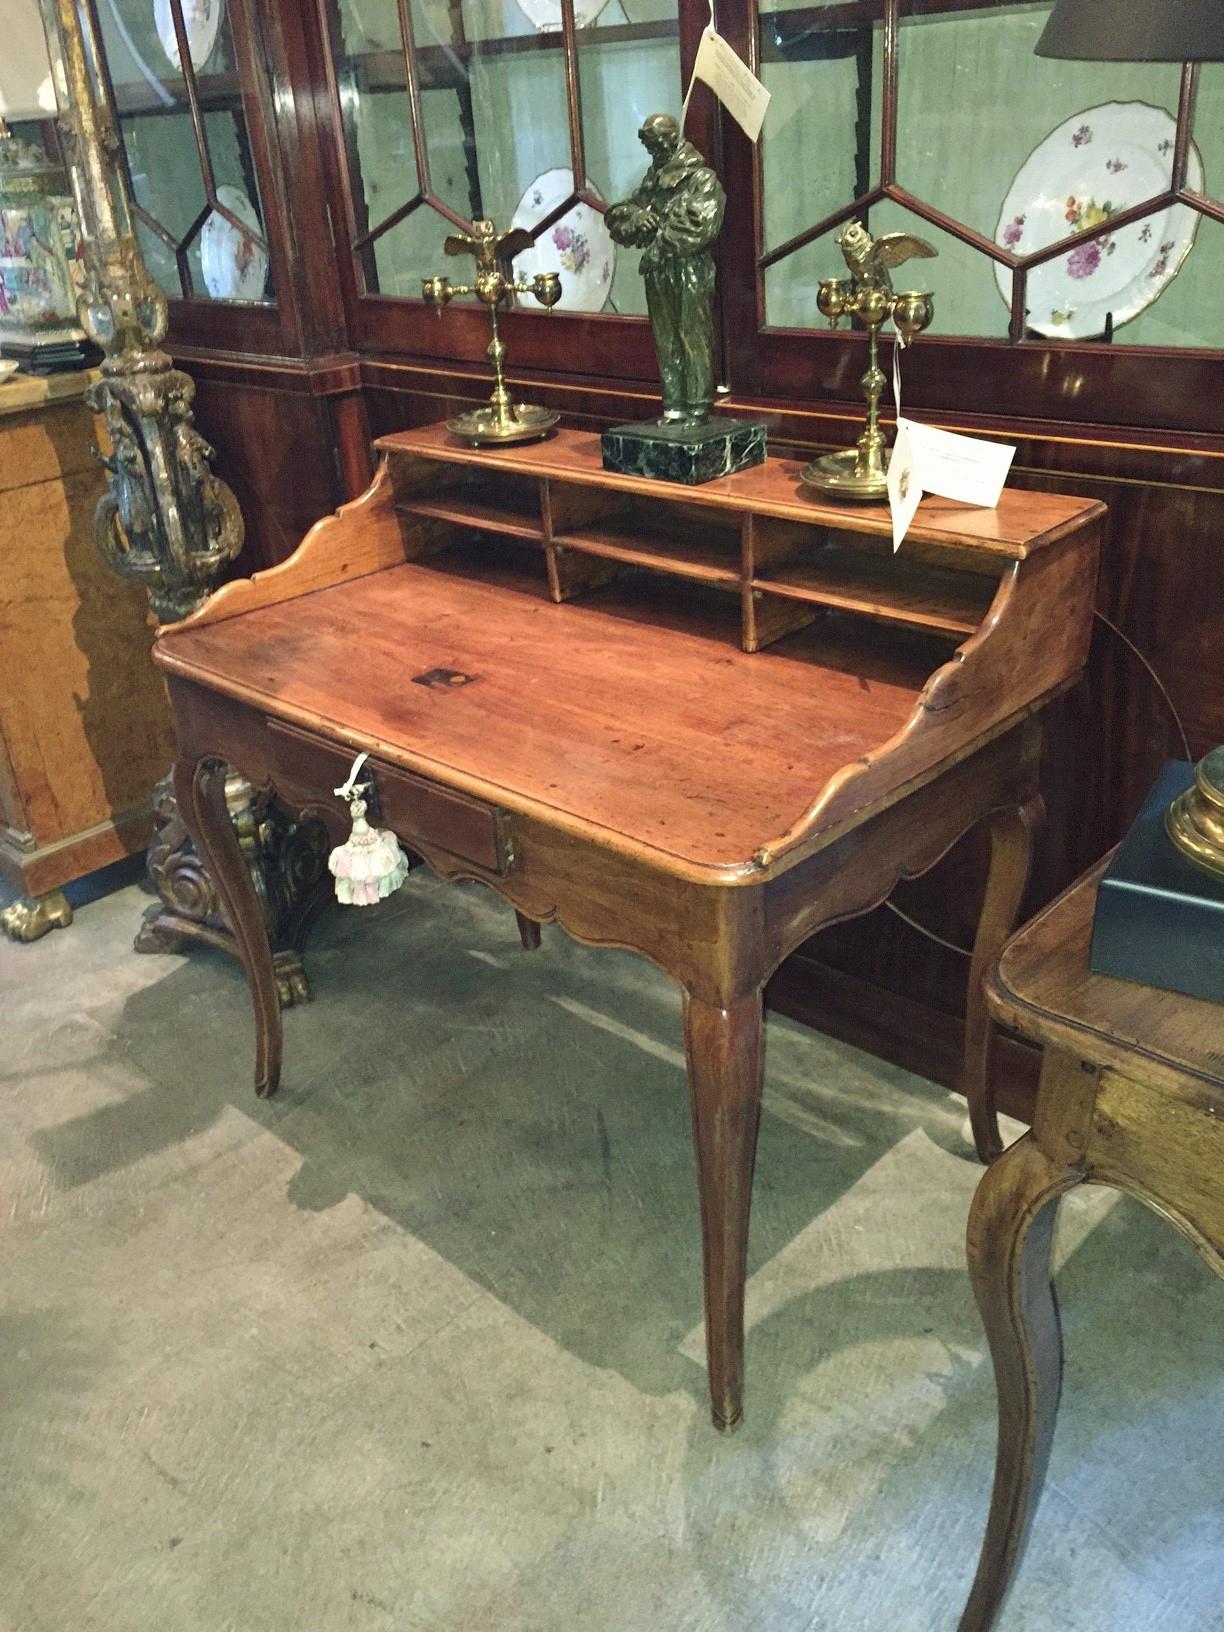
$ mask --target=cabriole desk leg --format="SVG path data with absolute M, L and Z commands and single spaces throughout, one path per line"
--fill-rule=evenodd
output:
M 521 944 L 524 950 L 535 950 L 541 947 L 541 925 L 517 910 L 515 916 Z
M 1035 841 L 1044 822 L 1045 806 L 1040 794 L 1034 794 L 1022 802 L 996 810 L 990 817 L 991 857 L 984 901 L 973 948 L 966 1008 L 964 1085 L 978 1158 L 986 1164 L 995 1159 L 1003 1148 L 995 1104 L 992 1064 L 997 1028 L 986 1007 L 984 983 L 1017 921 L 1029 875 Z
M 282 1053 L 282 1022 L 273 958 L 261 905 L 233 829 L 224 791 L 229 767 L 216 757 L 177 761 L 173 775 L 179 813 L 221 897 L 239 949 L 253 999 L 256 1028 L 256 1095 L 268 1098 L 279 1085 Z
M 1081 1171 L 1054 1163 L 1028 1133 L 1001 1155 L 982 1178 L 974 1198 L 968 1226 L 969 1269 L 993 1359 L 998 1399 L 998 1441 L 995 1477 L 987 1530 L 974 1583 L 958 1632 L 990 1632 L 1015 1571 L 1045 1476 L 1061 1389 L 1062 1339 L 1051 1274 L 1051 1243 L 1058 1202 L 1063 1194 L 1082 1181 Z
M 763 1001 L 760 989 L 722 1009 L 684 993 L 684 1029 L 703 1239 L 706 1344 L 713 1422 L 722 1431 L 736 1427 L 742 1418 L 745 1275 L 750 1202 L 762 1089 L 763 1049 Z

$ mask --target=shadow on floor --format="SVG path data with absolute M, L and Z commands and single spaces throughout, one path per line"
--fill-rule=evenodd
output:
M 244 983 L 232 963 L 198 953 L 126 1001 L 110 1047 L 149 1084 L 145 1090 L 35 1136 L 39 1155 L 62 1185 L 79 1185 L 188 1139 L 233 1105 L 302 1155 L 290 1197 L 302 1209 L 323 1210 L 355 1193 L 582 1359 L 616 1371 L 652 1395 L 683 1387 L 704 1398 L 704 1376 L 676 1345 L 701 1318 L 700 1241 L 676 992 L 654 969 L 626 954 L 582 949 L 551 928 L 540 953 L 519 952 L 512 917 L 481 892 L 434 885 L 405 897 L 400 912 L 331 914 L 320 927 L 309 957 L 316 1001 L 287 1014 L 285 1083 L 275 1101 L 260 1104 L 250 1089 L 251 1027 Z M 905 1092 L 881 1093 L 879 1061 L 858 1074 L 852 1052 L 825 1047 L 822 1081 L 808 1083 L 814 1038 L 782 1021 L 771 1021 L 749 1270 L 769 1260 L 916 1125 L 941 1141 L 959 1143 L 946 1092 L 895 1073 Z

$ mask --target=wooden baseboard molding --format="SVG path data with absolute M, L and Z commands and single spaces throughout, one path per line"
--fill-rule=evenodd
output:
M 12 888 L 23 894 L 39 896 L 144 849 L 147 845 L 153 829 L 153 812 L 148 806 L 124 812 L 89 829 L 31 848 L 21 846 L 4 833 L 0 833 L 0 874 Z
M 788 959 L 767 987 L 768 1007 L 946 1087 L 959 1091 L 964 1035 L 962 1019 L 833 968 L 800 952 Z M 998 1110 L 1031 1125 L 1040 1063 L 1040 1050 L 1009 1034 L 1003 1034 L 996 1049 Z

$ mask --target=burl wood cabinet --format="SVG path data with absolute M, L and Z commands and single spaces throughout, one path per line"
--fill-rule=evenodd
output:
M 61 886 L 144 847 L 151 831 L 150 791 L 174 756 L 163 686 L 149 662 L 151 635 L 144 595 L 108 570 L 94 546 L 91 516 L 104 484 L 91 448 L 100 428 L 80 402 L 88 376 L 70 375 L 49 381 L 23 380 L 0 387 L 0 874 L 18 899 L 3 915 L 4 928 L 17 939 L 32 939 L 72 917 Z

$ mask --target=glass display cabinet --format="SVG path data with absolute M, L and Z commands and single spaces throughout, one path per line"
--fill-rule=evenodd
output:
M 771 326 L 810 327 L 817 283 L 839 259 L 832 238 L 849 211 L 869 215 L 872 231 L 919 231 L 938 249 L 940 262 L 934 269 L 947 334 L 1000 339 L 1104 339 L 1107 335 L 1131 345 L 1213 346 L 1220 338 L 1210 299 L 1212 251 L 1224 243 L 1219 217 L 1199 206 L 1162 202 L 1177 189 L 1203 194 L 1205 173 L 1224 182 L 1224 80 L 1203 75 L 1195 107 L 1177 65 L 1058 62 L 1033 53 L 1052 6 L 1045 4 L 958 5 L 945 0 L 903 6 L 890 30 L 884 4 L 781 9 L 760 19 L 762 76 L 776 98 L 762 155 L 764 305 Z M 801 192 L 787 185 L 800 151 L 827 154 L 828 161 Z M 1036 265 L 1020 264 L 1074 234 L 1079 247 Z
M 167 293 L 178 298 L 270 303 L 275 292 L 249 120 L 243 106 L 231 10 L 217 4 L 181 8 L 135 0 L 100 0 L 99 14 L 120 121 L 135 211 L 137 235 L 149 270 Z
M 744 339 L 747 321 L 734 324 L 733 373 L 751 390 L 790 395 L 802 360 L 816 370 L 816 393 L 837 395 L 838 343 L 818 350 L 797 335 L 820 326 L 814 301 L 818 282 L 841 269 L 835 234 L 854 215 L 878 232 L 917 232 L 940 256 L 922 267 L 937 295 L 937 322 L 913 360 L 910 401 L 923 406 L 1060 415 L 1072 419 L 1212 429 L 1199 350 L 1218 349 L 1224 339 L 1212 294 L 1224 231 L 1224 69 L 1048 60 L 1033 53 L 1052 6 L 1030 0 L 836 0 L 745 15 L 743 43 L 757 47 L 762 77 L 774 96 L 759 155 L 732 142 L 728 155 L 735 180 L 757 193 L 760 224 L 751 250 L 741 245 L 733 276 L 745 320 L 751 287 L 754 346 Z
M 306 75 L 304 43 L 294 51 L 279 26 L 270 27 L 253 0 L 92 0 L 119 120 L 120 158 L 126 168 L 139 243 L 151 273 L 172 300 L 172 338 L 190 346 L 290 355 L 298 354 L 310 325 L 304 276 L 311 264 L 303 248 L 321 223 L 312 203 L 287 197 L 302 157 L 292 81 Z
M 649 379 L 654 361 L 645 324 L 616 321 L 646 311 L 636 252 L 615 246 L 603 225 L 603 209 L 637 184 L 647 160 L 636 133 L 648 114 L 678 107 L 682 92 L 682 25 L 676 0 L 413 0 L 323 0 L 320 11 L 328 49 L 326 65 L 349 263 L 345 271 L 353 336 L 359 344 L 439 356 L 477 357 L 487 342 L 483 315 L 455 306 L 442 318 L 419 307 L 422 279 L 439 272 L 445 234 L 483 218 L 529 230 L 535 245 L 516 262 L 520 275 L 556 270 L 562 278 L 562 298 L 546 325 L 521 323 L 532 301 L 510 314 L 505 337 L 517 364 Z
M 724 383 L 739 396 L 854 398 L 854 334 L 828 335 L 815 307 L 818 282 L 841 268 L 836 233 L 854 215 L 876 232 L 916 231 L 939 252 L 926 271 L 937 296 L 937 321 L 910 368 L 914 405 L 991 413 L 1000 405 L 1045 415 L 1054 396 L 1067 419 L 1211 428 L 1200 355 L 1220 345 L 1211 285 L 1224 242 L 1224 68 L 1056 62 L 1033 55 L 1051 6 L 1044 0 L 824 0 L 759 9 L 749 0 L 725 0 L 718 23 L 774 96 L 759 147 L 752 149 L 700 86 L 688 131 L 722 169 L 731 200 L 719 255 Z M 557 270 L 564 292 L 555 316 L 522 305 L 506 325 L 511 358 L 522 368 L 648 383 L 654 371 L 636 253 L 611 243 L 601 212 L 636 183 L 645 162 L 636 131 L 648 112 L 677 109 L 709 7 L 703 0 L 301 0 L 97 0 L 142 242 L 152 271 L 176 301 L 175 332 L 198 345 L 238 331 L 221 309 L 241 308 L 242 350 L 290 350 L 283 294 L 310 308 L 314 298 L 288 286 L 309 276 L 343 302 L 343 341 L 358 352 L 476 361 L 485 347 L 483 315 L 455 305 L 443 317 L 423 307 L 420 280 L 439 271 L 443 236 L 482 217 L 527 228 L 535 240 L 519 271 Z

